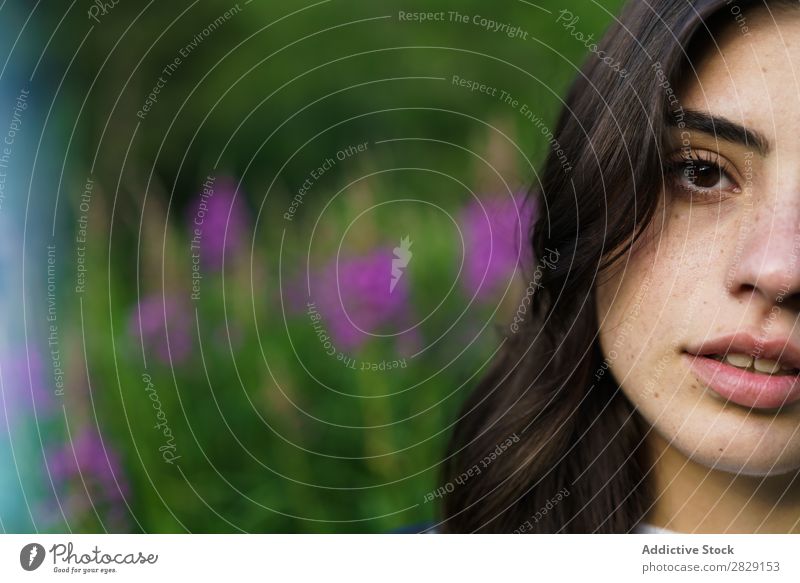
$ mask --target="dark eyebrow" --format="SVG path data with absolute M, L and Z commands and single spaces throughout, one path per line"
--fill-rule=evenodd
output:
M 749 129 L 726 118 L 715 116 L 695 110 L 684 110 L 682 119 L 678 120 L 670 116 L 670 125 L 677 128 L 677 121 L 683 121 L 686 129 L 693 130 L 707 134 L 721 140 L 754 148 L 759 154 L 764 155 L 770 150 L 769 140 L 764 135 L 757 131 Z

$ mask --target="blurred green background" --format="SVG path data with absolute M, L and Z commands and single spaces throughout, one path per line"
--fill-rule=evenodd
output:
M 525 250 L 526 226 L 538 210 L 522 202 L 546 153 L 563 95 L 588 51 L 574 31 L 599 38 L 622 2 L 335 1 L 122 2 L 117 3 L 7 2 L 0 8 L 3 110 L 10 121 L 22 88 L 30 91 L 1 210 L 4 333 L 0 353 L 3 404 L 0 517 L 4 531 L 141 532 L 383 532 L 436 520 L 436 504 L 425 496 L 441 487 L 438 470 L 460 404 L 498 349 L 525 292 L 525 270 L 534 264 Z M 406 13 L 442 13 L 441 20 L 409 21 Z M 568 31 L 560 11 L 579 17 Z

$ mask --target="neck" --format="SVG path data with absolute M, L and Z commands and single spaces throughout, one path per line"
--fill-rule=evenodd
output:
M 777 476 L 763 477 L 745 476 L 708 468 L 692 461 L 674 448 L 652 429 L 647 438 L 649 448 L 653 455 L 654 469 L 649 476 L 653 481 L 654 504 L 645 519 L 650 524 L 678 532 L 693 533 L 800 533 L 800 471 Z

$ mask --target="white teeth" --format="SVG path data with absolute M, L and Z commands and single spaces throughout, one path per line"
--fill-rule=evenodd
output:
M 755 359 L 754 366 L 755 370 L 759 372 L 773 374 L 781 370 L 781 367 L 778 362 L 773 360 L 759 358 Z
M 738 368 L 754 370 L 759 373 L 774 374 L 790 371 L 797 373 L 797 369 L 774 360 L 762 358 L 754 358 L 749 355 L 738 353 L 730 353 L 723 356 L 717 355 L 712 355 L 712 358 L 723 361 Z
M 742 354 L 731 353 L 726 355 L 725 358 L 726 362 L 736 367 L 741 368 L 749 368 L 753 363 L 753 359 L 751 356 Z

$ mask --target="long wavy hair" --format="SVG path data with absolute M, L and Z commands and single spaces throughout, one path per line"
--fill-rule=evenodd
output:
M 697 78 L 693 62 L 716 48 L 713 33 L 723 25 L 746 26 L 745 8 L 778 4 L 774 1 L 682 0 L 630 0 L 587 60 L 569 92 L 554 135 L 575 170 L 565 173 L 561 156 L 552 151 L 546 160 L 539 184 L 530 191 L 540 211 L 530 238 L 535 258 L 557 253 L 558 261 L 537 273 L 539 285 L 525 319 L 515 333 L 509 332 L 500 354 L 461 410 L 443 466 L 443 483 L 452 485 L 442 499 L 441 532 L 629 533 L 644 519 L 654 500 L 648 476 L 651 464 L 643 441 L 648 427 L 613 379 L 599 345 L 594 290 L 599 280 L 631 249 L 653 217 L 667 178 L 662 164 L 668 129 L 683 114 L 676 96 L 684 84 Z M 608 56 L 622 65 L 608 66 Z

